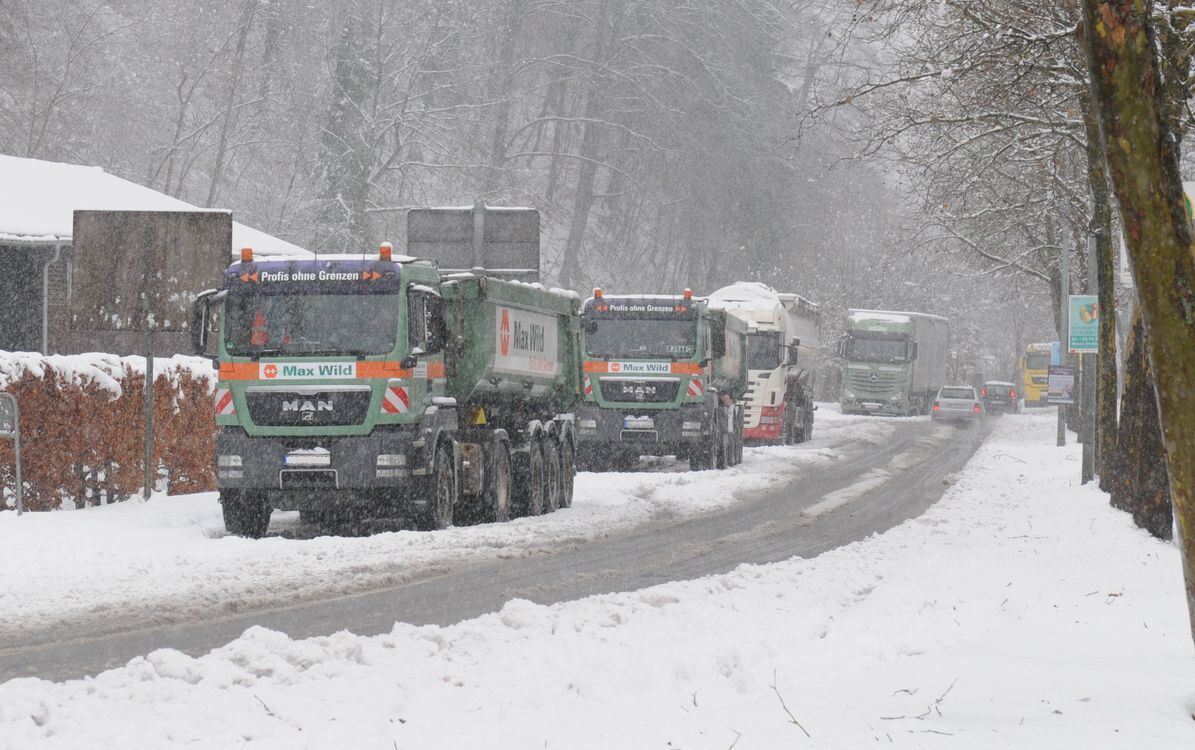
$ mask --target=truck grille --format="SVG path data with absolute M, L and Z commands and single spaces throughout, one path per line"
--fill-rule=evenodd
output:
M 865 395 L 885 396 L 890 395 L 901 381 L 901 374 L 897 372 L 876 371 L 876 372 L 848 370 L 846 375 L 847 383 L 853 392 L 859 395 Z
M 679 379 L 646 379 L 642 380 L 601 378 L 599 382 L 603 398 L 611 402 L 630 403 L 651 403 L 670 402 L 676 399 L 679 389 Z
M 307 390 L 299 391 L 277 390 L 256 390 L 251 388 L 245 393 L 250 416 L 253 423 L 260 426 L 346 426 L 362 424 L 367 417 L 371 399 L 371 391 L 367 388 L 347 390 Z

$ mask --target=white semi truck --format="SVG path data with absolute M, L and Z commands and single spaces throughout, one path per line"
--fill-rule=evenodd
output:
M 796 294 L 778 292 L 765 284 L 754 282 L 737 282 L 713 292 L 708 299 L 711 307 L 724 309 L 748 323 L 748 389 L 744 398 L 744 440 L 755 443 L 786 444 L 806 441 L 812 434 L 815 407 L 812 400 L 814 365 L 818 350 L 820 315 L 817 305 Z

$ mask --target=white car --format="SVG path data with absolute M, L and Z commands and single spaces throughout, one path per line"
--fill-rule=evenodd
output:
M 931 407 L 931 420 L 936 421 L 949 421 L 968 424 L 980 424 L 986 417 L 986 411 L 983 403 L 975 388 L 968 385 L 950 385 L 941 387 Z

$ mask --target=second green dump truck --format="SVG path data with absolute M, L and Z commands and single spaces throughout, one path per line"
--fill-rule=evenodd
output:
M 216 347 L 217 480 L 227 531 L 251 538 L 265 535 L 273 509 L 297 510 L 309 521 L 404 518 L 420 529 L 436 529 L 467 520 L 496 520 L 551 511 L 571 504 L 576 442 L 571 413 L 580 398 L 579 300 L 574 296 L 482 272 L 446 273 L 430 260 L 397 256 L 385 244 L 376 256 L 324 256 L 312 259 L 255 259 L 248 250 L 226 272 L 222 288 L 205 293 L 196 303 L 193 331 L 196 346 L 203 352 L 214 304 L 222 307 Z
M 747 388 L 746 323 L 722 310 L 714 310 L 687 290 L 681 295 L 606 295 L 598 288 L 582 307 L 583 385 L 584 400 L 575 413 L 579 451 L 585 469 L 602 470 L 631 468 L 642 455 L 674 455 L 689 462 L 691 469 L 724 468 L 742 461 L 742 406 L 740 402 Z

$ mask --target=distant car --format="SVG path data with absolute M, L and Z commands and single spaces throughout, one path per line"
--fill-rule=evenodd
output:
M 992 414 L 1015 413 L 1020 412 L 1020 400 L 1015 387 L 1013 383 L 1002 381 L 987 381 L 981 389 L 981 399 L 987 412 Z
M 953 386 L 943 386 L 939 391 L 931 407 L 931 420 L 936 421 L 948 421 L 967 424 L 979 424 L 986 418 L 986 411 L 983 403 L 975 388 L 968 385 L 957 385 Z

